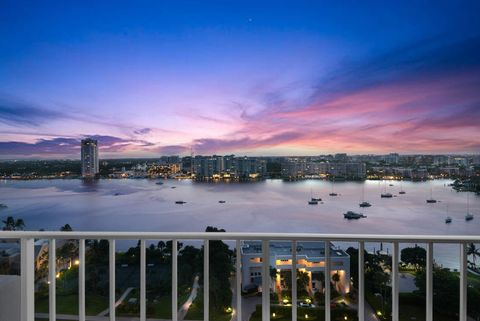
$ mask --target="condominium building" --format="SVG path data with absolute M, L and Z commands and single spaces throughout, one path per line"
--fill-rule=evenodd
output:
M 249 157 L 235 157 L 232 155 L 221 156 L 217 155 L 211 156 L 196 156 L 193 160 L 193 171 L 198 179 L 235 178 L 245 179 L 250 178 L 262 177 L 266 175 L 266 161 L 261 159 Z
M 297 262 L 296 267 L 299 271 L 307 273 L 309 277 L 308 291 L 312 293 L 319 291 L 323 291 L 325 282 L 324 272 L 325 272 L 325 242 L 302 242 L 297 245 Z M 241 250 L 242 255 L 241 259 L 242 267 L 242 288 L 245 292 L 252 288 L 261 286 L 262 282 L 262 243 L 259 241 L 244 241 Z M 291 242 L 274 241 L 269 243 L 270 267 L 276 270 L 275 282 L 270 282 L 272 285 L 271 289 L 275 291 L 282 291 L 292 286 L 285 283 L 284 273 L 291 273 L 292 263 Z M 339 280 L 335 285 L 340 293 L 350 293 L 350 257 L 345 251 L 333 248 L 330 248 L 330 281 L 335 273 L 339 275 Z
M 97 140 L 89 139 L 85 139 L 81 141 L 81 169 L 82 177 L 87 178 L 91 178 L 96 176 L 99 172 L 98 144 Z

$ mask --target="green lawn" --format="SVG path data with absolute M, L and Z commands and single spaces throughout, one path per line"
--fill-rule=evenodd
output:
M 193 302 L 188 311 L 187 315 L 185 316 L 185 320 L 203 320 L 203 315 L 204 311 L 203 306 L 204 305 L 203 300 L 203 290 L 200 289 L 196 298 Z M 231 319 L 231 313 L 222 312 L 220 313 L 217 311 L 210 309 L 209 314 L 209 320 L 218 321 L 227 321 Z
M 425 320 L 426 308 L 426 303 L 425 298 L 412 293 L 400 293 L 399 298 L 399 321 Z M 450 321 L 453 319 L 449 316 L 441 314 L 434 310 L 434 321 Z
M 70 294 L 68 295 L 58 295 L 56 299 L 57 314 L 67 314 L 78 315 L 78 294 Z M 86 315 L 96 315 L 108 307 L 108 298 L 96 295 L 86 295 Z M 36 312 L 41 313 L 48 313 L 49 307 L 49 302 L 48 298 L 41 298 L 35 302 L 35 308 Z
M 171 310 L 172 305 L 171 296 L 167 295 L 168 296 L 163 296 L 158 299 L 157 303 L 150 302 L 149 305 L 153 308 L 146 310 L 151 311 L 147 315 L 147 317 L 163 319 L 171 319 L 172 315 L 172 308 Z M 190 293 L 184 293 L 179 295 L 178 300 L 178 307 L 180 307 L 187 299 Z
M 298 307 L 297 310 L 297 321 L 325 321 L 325 312 L 324 308 L 302 308 Z M 358 320 L 357 311 L 348 309 L 340 308 L 336 308 L 331 310 L 331 321 L 344 321 L 346 316 L 348 321 L 354 321 Z M 270 316 L 271 321 L 291 321 L 291 307 L 281 306 L 270 306 L 271 318 Z M 256 310 L 251 316 L 250 321 L 262 321 L 262 312 L 261 305 L 257 305 Z M 275 316 L 272 315 L 275 313 Z
M 467 277 L 468 283 L 474 286 L 475 288 L 480 289 L 480 276 L 478 275 L 472 274 L 474 273 L 469 272 Z

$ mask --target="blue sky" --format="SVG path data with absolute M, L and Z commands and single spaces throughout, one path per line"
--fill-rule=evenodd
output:
M 380 2 L 218 1 L 84 2 L 78 3 L 5 1 L 0 4 L 0 155 L 4 158 L 41 158 L 76 157 L 79 153 L 78 140 L 86 136 L 98 136 L 104 157 L 156 156 L 171 153 L 234 153 L 252 155 L 308 155 L 343 151 L 353 153 L 415 152 L 436 153 L 479 152 L 480 146 L 478 140 L 480 116 L 480 2 Z

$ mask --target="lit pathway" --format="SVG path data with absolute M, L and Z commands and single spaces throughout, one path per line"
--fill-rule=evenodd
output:
M 183 319 L 187 313 L 189 308 L 196 297 L 198 292 L 199 284 L 198 286 L 199 276 L 196 276 L 192 287 L 192 291 L 188 299 L 182 306 L 178 312 L 178 320 L 181 321 L 189 321 Z M 104 315 L 106 315 L 109 313 L 109 309 L 107 309 L 95 316 L 86 316 L 86 321 L 109 321 L 109 317 Z M 56 317 L 57 320 L 68 320 L 74 321 L 79 320 L 79 317 L 75 315 L 57 314 Z M 130 293 L 134 288 L 128 288 L 122 295 L 116 303 L 115 306 L 117 307 Z M 126 317 L 116 316 L 116 321 L 137 321 L 140 319 L 137 317 Z M 36 319 L 42 319 L 49 320 L 49 313 L 36 313 L 35 315 Z M 147 318 L 147 321 L 172 321 L 169 319 L 163 319 Z
M 190 295 L 185 303 L 183 304 L 178 312 L 178 319 L 179 321 L 183 321 L 192 303 L 195 299 L 197 296 L 199 285 L 198 283 L 199 279 L 199 275 L 195 276 L 194 281 Z
M 119 306 L 126 298 L 130 293 L 130 292 L 134 290 L 134 288 L 132 287 L 128 288 L 126 290 L 116 302 L 115 304 L 115 308 Z M 107 308 L 107 309 L 99 313 L 97 316 L 106 316 L 109 312 L 109 308 Z
M 56 320 L 69 321 L 75 321 L 79 320 L 78 316 L 71 315 L 57 314 L 56 316 Z M 86 316 L 86 321 L 110 321 L 109 317 L 103 316 Z M 139 317 L 128 317 L 116 316 L 115 320 L 120 321 L 139 321 Z M 48 313 L 36 313 L 35 316 L 36 320 L 48 320 L 49 316 Z M 148 318 L 145 320 L 150 321 L 173 321 L 170 319 L 162 319 Z M 184 321 L 188 321 L 190 320 L 186 320 Z

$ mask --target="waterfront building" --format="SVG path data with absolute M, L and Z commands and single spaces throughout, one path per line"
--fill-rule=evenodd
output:
M 249 157 L 237 157 L 236 160 L 236 173 L 238 177 L 243 178 L 254 178 L 259 177 L 266 176 L 266 161 L 257 158 Z
M 309 278 L 308 289 L 308 293 L 323 292 L 325 282 L 324 274 L 325 270 L 325 242 L 303 242 L 297 245 L 297 262 L 296 267 L 299 271 L 307 273 Z M 243 291 L 248 291 L 252 289 L 260 287 L 262 283 L 262 243 L 259 241 L 244 241 L 241 250 L 242 255 L 241 259 L 242 267 L 242 287 Z M 269 242 L 270 267 L 276 270 L 275 282 L 270 282 L 271 288 L 277 291 L 283 291 L 288 289 L 291 285 L 285 283 L 285 273 L 291 273 L 292 263 L 291 242 L 279 241 Z M 340 278 L 336 285 L 338 292 L 345 294 L 350 292 L 350 257 L 345 251 L 333 248 L 330 248 L 330 281 L 334 274 L 338 274 Z
M 349 162 L 351 163 L 346 163 L 346 178 L 351 179 L 362 179 L 366 178 L 366 165 L 365 163 L 353 162 Z
M 99 165 L 98 144 L 97 140 L 89 139 L 85 139 L 81 141 L 81 169 L 82 177 L 87 178 L 91 178 L 96 176 L 99 172 Z
M 348 179 L 364 179 L 366 176 L 366 167 L 365 163 L 357 162 L 306 162 L 305 159 L 290 159 L 282 163 L 282 176 L 289 179 L 302 178 L 306 176 L 327 176 Z
M 348 162 L 349 160 L 349 158 L 347 154 L 345 153 L 338 153 L 334 155 L 334 160 L 337 162 Z
M 193 172 L 197 179 L 209 179 L 232 178 L 242 178 L 240 179 L 262 177 L 266 176 L 266 161 L 258 158 L 248 157 L 234 157 L 234 155 L 221 156 L 217 155 L 211 156 L 196 156 L 193 160 Z
M 281 171 L 282 177 L 292 179 L 301 178 L 305 175 L 306 169 L 306 163 L 304 160 L 294 159 L 289 159 L 281 163 Z
M 391 153 L 387 155 L 385 155 L 384 159 L 387 164 L 398 164 L 399 162 L 400 157 L 398 153 Z

